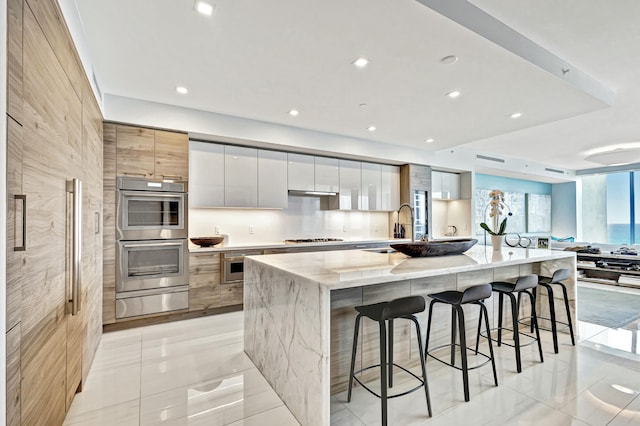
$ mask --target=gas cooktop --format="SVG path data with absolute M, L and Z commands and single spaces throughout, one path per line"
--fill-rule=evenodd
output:
M 284 241 L 287 244 L 308 243 L 334 242 L 338 242 L 343 241 L 342 239 L 330 238 L 313 238 L 309 239 L 288 239 Z

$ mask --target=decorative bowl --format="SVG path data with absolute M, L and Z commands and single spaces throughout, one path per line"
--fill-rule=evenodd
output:
M 406 255 L 413 257 L 419 257 L 440 256 L 460 254 L 466 251 L 478 242 L 476 239 L 455 239 L 453 240 L 433 241 L 404 243 L 390 244 L 390 246 L 396 250 L 401 252 Z
M 210 247 L 218 244 L 222 242 L 224 238 L 225 237 L 194 237 L 189 239 L 195 244 L 200 246 L 201 247 Z

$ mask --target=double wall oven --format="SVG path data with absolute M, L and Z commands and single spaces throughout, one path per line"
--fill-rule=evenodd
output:
M 188 308 L 188 294 L 189 274 L 187 238 L 188 234 L 187 218 L 188 194 L 186 182 L 166 182 L 135 178 L 119 177 L 117 183 L 116 231 L 117 235 L 116 314 L 117 319 L 184 309 Z

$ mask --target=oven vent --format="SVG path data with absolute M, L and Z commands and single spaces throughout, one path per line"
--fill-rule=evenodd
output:
M 490 161 L 500 163 L 505 163 L 505 160 L 500 158 L 487 156 L 478 154 L 476 157 L 478 159 Z
M 562 170 L 550 168 L 545 168 L 545 171 L 554 173 L 563 174 L 564 174 L 564 171 Z

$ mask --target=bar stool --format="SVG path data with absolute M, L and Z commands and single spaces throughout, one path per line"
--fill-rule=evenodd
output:
M 462 371 L 465 401 L 469 401 L 469 390 L 468 371 L 484 366 L 487 362 L 491 362 L 492 366 L 495 384 L 497 386 L 498 382 L 490 333 L 490 329 L 487 309 L 484 303 L 485 299 L 491 297 L 492 289 L 490 284 L 483 284 L 470 287 L 462 291 L 446 291 L 429 295 L 432 300 L 429 307 L 425 354 L 445 364 Z M 475 353 L 488 359 L 482 363 L 472 367 L 468 367 L 467 350 L 466 337 L 464 311 L 462 305 L 473 304 L 480 306 L 478 329 L 480 331 L 482 321 L 484 317 L 490 355 L 478 352 L 478 344 L 476 344 Z M 452 318 L 451 331 L 451 343 L 438 346 L 429 350 L 429 344 L 433 307 L 437 302 L 451 305 Z M 430 353 L 447 346 L 451 347 L 451 362 L 447 362 Z M 462 367 L 455 366 L 455 346 L 460 347 Z M 456 344 L 456 316 L 458 323 L 460 344 Z
M 575 346 L 575 341 L 573 328 L 570 311 L 568 296 L 566 287 L 562 282 L 570 277 L 570 273 L 569 269 L 563 268 L 555 271 L 551 277 L 539 276 L 538 279 L 538 284 L 547 290 L 548 301 L 550 314 L 550 318 L 547 318 L 538 316 L 538 318 L 550 320 L 554 347 L 554 352 L 558 354 L 558 341 L 557 324 L 561 324 L 569 328 L 572 346 Z M 567 322 L 558 321 L 556 318 L 554 298 L 552 285 L 556 285 L 560 286 L 563 292 L 564 305 L 566 310 Z M 534 299 L 536 298 L 536 290 L 534 287 L 533 291 Z
M 354 379 L 364 388 L 375 396 L 381 399 L 382 425 L 387 425 L 387 399 L 402 396 L 424 387 L 429 417 L 433 416 L 432 412 L 423 349 L 420 326 L 415 314 L 425 310 L 425 300 L 421 295 L 395 299 L 391 301 L 354 307 L 358 312 L 355 322 L 354 334 L 347 402 L 351 401 L 352 388 Z M 422 372 L 422 378 L 416 375 L 405 368 L 393 362 L 393 325 L 395 319 L 409 319 L 415 324 Z M 360 322 L 362 315 L 379 323 L 380 363 L 354 371 Z M 388 395 L 388 389 L 393 386 L 393 366 L 403 370 L 418 380 L 421 384 L 407 391 L 393 395 Z M 377 394 L 358 379 L 356 375 L 360 373 L 380 366 L 381 394 Z
M 540 362 L 543 362 L 543 355 L 535 307 L 535 299 L 531 291 L 538 285 L 538 277 L 534 274 L 518 277 L 516 283 L 502 282 L 491 282 L 492 291 L 499 293 L 498 337 L 497 341 L 499 348 L 502 344 L 502 329 L 513 331 L 514 345 L 505 343 L 505 345 L 515 347 L 517 372 L 521 373 L 521 346 L 527 346 L 537 341 L 540 357 Z M 519 297 L 522 293 L 526 293 L 529 297 L 531 302 L 531 322 L 536 334 L 535 337 L 519 331 L 519 322 L 518 318 L 519 312 Z M 513 330 L 502 326 L 503 298 L 504 295 L 508 296 L 511 302 L 511 307 Z M 520 336 L 521 334 L 533 340 L 524 345 L 520 345 Z M 516 292 L 518 295 L 518 302 L 516 302 Z

